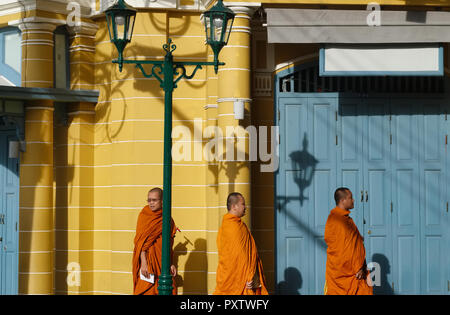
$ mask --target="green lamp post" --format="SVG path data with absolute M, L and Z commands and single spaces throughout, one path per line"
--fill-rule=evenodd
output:
M 182 78 L 191 79 L 195 76 L 196 72 L 204 66 L 214 66 L 215 73 L 219 72 L 217 67 L 225 64 L 218 61 L 218 55 L 221 49 L 227 44 L 230 34 L 235 14 L 229 9 L 224 6 L 221 0 L 209 10 L 203 13 L 206 36 L 206 43 L 210 45 L 214 53 L 214 62 L 204 62 L 174 61 L 172 54 L 176 47 L 169 38 L 167 43 L 163 45 L 165 56 L 164 60 L 127 60 L 122 57 L 125 46 L 131 41 L 136 14 L 136 10 L 122 0 L 118 0 L 118 2 L 109 8 L 105 12 L 111 42 L 115 44 L 118 51 L 118 58 L 112 62 L 119 64 L 119 71 L 122 71 L 123 64 L 134 64 L 146 78 L 154 77 L 158 80 L 165 93 L 164 108 L 164 155 L 163 178 L 163 213 L 162 246 L 162 263 L 158 289 L 159 295 L 171 295 L 173 290 L 170 272 L 170 243 L 171 231 L 170 227 L 171 213 L 172 160 L 171 152 L 172 144 L 171 136 L 172 132 L 172 94 L 178 83 Z M 196 66 L 191 74 L 187 75 L 185 66 Z M 146 64 L 152 65 L 150 74 L 146 72 L 142 66 Z

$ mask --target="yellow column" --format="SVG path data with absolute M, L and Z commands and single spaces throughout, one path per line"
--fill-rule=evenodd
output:
M 247 212 L 243 220 L 250 227 L 250 162 L 248 162 L 248 145 L 244 148 L 236 146 L 237 140 L 235 135 L 227 135 L 227 128 L 245 127 L 250 124 L 250 55 L 250 18 L 252 10 L 245 7 L 231 8 L 236 14 L 232 31 L 228 45 L 223 48 L 219 56 L 220 61 L 225 62 L 225 66 L 219 67 L 218 75 L 215 75 L 213 67 L 208 67 L 208 107 L 207 112 L 208 126 L 218 126 L 221 132 L 222 153 L 218 157 L 219 161 L 210 162 L 208 182 L 212 180 L 214 176 L 216 186 L 215 193 L 207 197 L 208 205 L 208 229 L 212 231 L 207 235 L 208 269 L 208 293 L 210 294 L 214 291 L 216 284 L 216 274 L 218 259 L 216 239 L 223 215 L 227 212 L 226 201 L 228 194 L 234 191 L 240 192 L 246 200 Z M 245 115 L 244 120 L 235 120 L 233 105 L 235 100 L 246 100 Z M 243 150 L 246 157 L 245 161 L 237 161 L 237 150 Z M 227 156 L 227 141 L 231 143 L 228 148 L 234 150 L 234 156 Z M 212 61 L 213 56 L 210 49 L 208 60 Z
M 22 32 L 22 87 L 52 88 L 54 86 L 53 79 L 54 75 L 53 70 L 53 53 L 54 45 L 53 32 L 57 26 L 49 23 L 23 23 L 18 26 Z
M 56 195 L 55 199 L 56 209 L 55 214 L 56 238 L 55 247 L 56 251 L 55 256 L 56 273 L 55 278 L 55 290 L 57 294 L 90 294 L 93 290 L 94 234 L 93 189 L 93 178 L 94 150 L 93 146 L 94 130 L 94 105 L 87 103 L 66 104 L 67 116 L 67 123 L 63 124 L 59 121 L 55 121 L 55 137 Z
M 56 273 L 55 278 L 55 290 L 57 294 L 91 294 L 94 290 L 94 277 L 96 277 L 94 262 L 95 248 L 94 240 L 95 234 L 93 203 L 94 187 L 94 136 L 95 108 L 93 104 L 87 103 L 64 104 L 66 117 L 61 121 L 55 121 L 55 134 L 56 194 L 55 205 L 56 203 L 55 222 L 56 229 L 55 256 Z M 75 27 L 70 29 L 70 85 L 72 89 L 92 89 L 94 85 L 94 74 L 95 33 L 97 29 L 82 27 Z
M 229 193 L 234 191 L 239 192 L 243 195 L 246 201 L 247 209 L 246 214 L 243 220 L 249 228 L 251 227 L 250 220 L 251 201 L 250 188 L 250 166 L 248 154 L 248 146 L 244 148 L 236 146 L 237 139 L 230 139 L 231 135 L 226 132 L 227 128 L 240 126 L 244 128 L 250 124 L 250 97 L 251 93 L 250 86 L 250 70 L 251 66 L 250 61 L 250 18 L 252 13 L 252 9 L 245 7 L 230 7 L 236 14 L 228 45 L 223 48 L 219 60 L 225 62 L 225 66 L 219 67 L 218 108 L 218 125 L 221 129 L 225 139 L 222 159 L 219 163 L 218 167 L 219 203 L 221 207 L 221 214 L 226 213 L 226 199 Z M 240 100 L 245 102 L 245 115 L 243 120 L 237 120 L 234 116 L 234 102 Z M 227 141 L 234 141 L 234 156 L 227 156 Z M 238 161 L 237 150 L 245 150 L 246 161 Z
M 70 83 L 71 89 L 79 90 L 80 89 L 94 89 L 95 81 L 95 76 L 93 75 L 95 72 L 95 36 L 99 28 L 94 24 L 90 24 L 87 26 L 77 26 L 69 29 L 70 35 Z
M 25 131 L 26 151 L 21 155 L 20 174 L 20 205 L 19 220 L 20 224 L 19 235 L 19 294 L 53 294 L 53 288 L 53 192 L 53 102 L 43 102 L 27 103 L 25 115 Z
M 26 152 L 21 155 L 20 180 L 20 199 L 19 278 L 19 294 L 53 294 L 54 264 L 54 236 L 53 213 L 54 208 L 53 199 L 53 109 L 53 101 L 42 101 L 26 102 L 25 125 Z M 22 86 L 46 88 L 53 87 L 53 31 L 56 25 L 45 23 L 25 23 L 18 25 L 22 32 Z

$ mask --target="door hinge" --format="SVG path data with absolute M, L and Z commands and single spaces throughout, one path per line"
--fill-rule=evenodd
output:
M 339 112 L 335 111 L 335 121 L 338 121 L 338 113 Z
M 448 291 L 450 291 L 450 280 L 447 281 L 448 285 Z
M 278 121 L 280 121 L 280 110 L 278 108 Z
M 448 135 L 446 135 L 445 138 L 445 145 L 449 144 L 448 143 Z
M 336 147 L 338 144 L 338 136 L 336 134 Z
M 393 211 L 393 204 L 391 201 L 390 206 L 391 214 Z
M 392 134 L 390 134 L 390 145 L 392 145 Z
M 447 202 L 446 205 L 446 211 L 448 214 L 449 206 L 449 202 Z

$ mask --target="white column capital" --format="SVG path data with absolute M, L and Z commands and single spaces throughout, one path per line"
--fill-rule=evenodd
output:
M 255 3 L 235 2 L 224 2 L 224 5 L 230 9 L 236 14 L 244 14 L 249 16 L 250 18 L 254 14 L 257 9 L 261 7 L 261 3 Z
M 91 36 L 95 36 L 98 30 L 99 30 L 99 26 L 95 24 L 91 23 L 87 23 L 81 22 L 80 24 L 72 26 L 68 26 L 69 33 L 72 35 L 77 35 L 79 34 Z
M 28 22 L 21 20 L 19 20 L 16 25 L 17 25 L 22 32 L 30 30 L 36 30 L 53 32 L 55 30 L 58 25 L 57 24 L 42 22 Z

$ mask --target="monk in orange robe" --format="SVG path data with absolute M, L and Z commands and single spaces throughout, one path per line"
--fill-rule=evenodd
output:
M 366 255 L 362 237 L 351 217 L 349 217 L 350 209 L 354 208 L 354 202 L 351 191 L 347 188 L 343 187 L 337 189 L 334 196 L 337 206 L 331 210 L 326 223 L 325 230 L 325 242 L 328 244 L 324 293 L 327 295 L 373 295 L 373 290 L 366 264 L 365 255 Z
M 219 261 L 216 276 L 216 287 L 213 294 L 218 295 L 269 295 L 266 287 L 262 264 L 258 254 L 255 242 L 245 223 L 240 220 L 245 214 L 245 201 L 243 197 L 240 193 L 232 193 L 228 196 L 227 203 L 228 213 L 223 216 L 222 224 L 218 232 L 217 243 L 219 257 Z
M 133 293 L 136 295 L 158 295 L 158 277 L 161 273 L 162 245 L 162 201 L 163 193 L 160 188 L 154 188 L 148 192 L 148 204 L 141 211 L 138 217 L 137 224 L 136 233 L 134 241 L 133 264 L 133 280 L 134 288 Z M 171 241 L 171 256 L 173 256 L 172 247 L 176 229 L 173 219 L 171 219 L 172 236 Z M 172 277 L 176 276 L 176 269 L 174 265 L 170 266 Z M 172 282 L 173 290 L 172 294 L 176 295 L 178 291 L 173 280 Z M 151 281 L 141 279 L 141 274 L 146 278 Z

